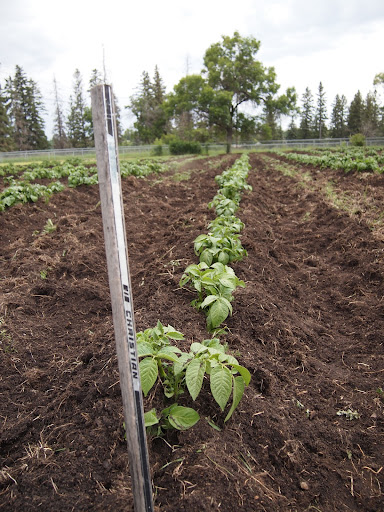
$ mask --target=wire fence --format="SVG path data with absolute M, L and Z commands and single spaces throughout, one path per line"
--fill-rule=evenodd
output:
M 253 151 L 265 149 L 284 148 L 293 148 L 324 147 L 349 146 L 350 142 L 348 138 L 339 138 L 337 139 L 325 138 L 323 139 L 306 139 L 284 140 L 275 140 L 259 142 L 237 143 L 235 142 L 232 146 L 233 150 Z M 95 158 L 95 147 L 89 148 L 77 148 L 21 151 L 5 152 L 0 152 L 0 161 L 15 159 L 25 160 L 42 158 L 46 159 L 53 158 L 84 157 Z M 119 155 L 145 156 L 158 154 L 159 146 L 155 145 L 141 145 L 137 146 L 119 146 Z M 218 143 L 214 144 L 202 144 L 202 152 L 208 154 L 214 152 L 226 152 L 227 145 Z M 384 146 L 384 137 L 375 137 L 370 138 L 366 138 L 366 145 L 371 146 Z M 163 155 L 169 155 L 169 149 L 167 145 L 161 147 Z

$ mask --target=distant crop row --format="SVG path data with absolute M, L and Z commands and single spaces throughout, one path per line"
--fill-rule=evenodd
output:
M 384 173 L 384 154 L 374 149 L 356 148 L 344 150 L 346 149 L 322 151 L 317 150 L 306 153 L 302 153 L 278 151 L 274 151 L 275 154 L 304 165 L 311 165 L 323 169 L 327 168 L 332 169 L 340 169 L 349 172 L 354 171 L 361 172 L 374 171 L 372 172 Z
M 43 164 L 29 164 L 23 165 L 7 164 L 0 167 L 0 176 L 6 186 L 0 194 L 0 212 L 18 203 L 37 202 L 41 197 L 48 201 L 52 194 L 63 190 L 67 187 L 98 184 L 97 168 L 95 164 L 84 164 L 81 160 L 72 159 L 60 164 L 47 162 Z M 153 173 L 158 173 L 165 169 L 164 164 L 151 160 L 140 160 L 133 162 L 120 162 L 120 171 L 122 177 L 132 176 L 143 177 Z M 52 181 L 48 184 L 38 183 L 43 180 Z

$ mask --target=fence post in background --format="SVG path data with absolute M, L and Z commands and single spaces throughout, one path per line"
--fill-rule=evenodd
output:
M 123 402 L 124 414 L 135 512 L 153 512 L 152 490 L 147 447 L 137 349 L 134 316 L 125 227 L 117 146 L 117 133 L 112 90 L 111 86 L 103 84 L 94 87 L 91 91 L 94 132 L 103 223 L 104 234 L 115 337 L 120 377 L 120 384 Z

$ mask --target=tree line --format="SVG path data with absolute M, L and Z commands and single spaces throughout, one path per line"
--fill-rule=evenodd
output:
M 336 95 L 331 107 L 331 112 L 327 112 L 326 92 L 321 81 L 315 94 L 307 87 L 300 100 L 293 86 L 281 94 L 274 67 L 266 67 L 256 58 L 261 42 L 253 37 L 243 37 L 236 31 L 232 36 L 223 36 L 221 41 L 210 46 L 205 52 L 202 73 L 184 76 L 168 95 L 157 65 L 152 78 L 147 71 L 143 72 L 136 92 L 125 107 L 133 113 L 136 119 L 132 128 L 121 133 L 120 110 L 115 97 L 119 140 L 124 144 L 139 144 L 166 143 L 176 139 L 201 142 L 225 141 L 229 151 L 233 142 L 279 139 L 302 139 L 332 137 L 341 138 L 360 133 L 369 136 L 384 135 L 384 108 L 379 102 L 377 92 L 369 92 L 364 99 L 359 90 L 349 105 L 344 95 Z M 45 110 L 44 102 L 36 82 L 27 76 L 22 67 L 16 66 L 14 76 L 5 80 L 4 88 L 0 86 L 0 151 L 94 146 L 92 114 L 88 93 L 93 86 L 104 82 L 105 78 L 97 69 L 93 70 L 85 92 L 81 72 L 76 68 L 73 78 L 73 90 L 69 100 L 69 109 L 65 113 L 56 80 L 53 81 L 54 97 L 54 124 L 52 141 L 47 139 L 43 117 Z M 373 83 L 375 87 L 384 86 L 384 73 L 378 73 Z M 287 130 L 282 129 L 282 119 L 288 116 L 291 121 Z

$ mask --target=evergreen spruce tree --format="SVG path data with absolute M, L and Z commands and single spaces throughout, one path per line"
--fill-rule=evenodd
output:
M 360 91 L 358 91 L 355 96 L 350 105 L 349 110 L 348 119 L 347 123 L 349 135 L 357 134 L 358 133 L 362 133 L 363 127 L 364 103 Z
M 319 84 L 317 96 L 317 106 L 315 116 L 315 137 L 321 139 L 327 135 L 327 128 L 325 122 L 327 119 L 326 104 L 326 100 L 324 88 L 321 81 Z
M 138 93 L 131 97 L 129 106 L 128 107 L 136 117 L 136 121 L 134 124 L 139 142 L 146 143 L 152 142 L 149 118 L 150 118 L 151 98 L 151 81 L 148 72 L 144 71 L 142 74 Z
M 14 78 L 10 77 L 6 80 L 6 85 L 5 89 L 7 101 L 9 108 L 9 115 L 12 128 L 15 145 L 18 150 L 41 149 L 46 149 L 48 146 L 48 141 L 45 134 L 42 114 L 44 107 L 41 94 L 35 81 L 28 79 L 21 66 L 16 66 Z
M 43 104 L 42 96 L 36 82 L 30 79 L 28 82 L 28 99 L 26 111 L 27 112 L 28 128 L 28 139 L 29 147 L 33 149 L 47 149 L 49 145 L 44 129 L 44 121 L 42 117 L 42 112 L 46 110 Z
M 340 96 L 337 94 L 333 103 L 330 123 L 330 132 L 332 137 L 337 138 L 343 138 L 347 137 L 348 133 L 347 128 L 347 117 L 348 113 L 347 102 L 345 95 Z
M 156 65 L 153 83 L 147 71 L 143 71 L 138 93 L 131 97 L 131 101 L 128 107 L 136 117 L 136 121 L 134 125 L 137 131 L 138 138 L 140 143 L 150 143 L 159 138 L 165 133 L 167 120 L 163 106 L 165 91 L 157 66 Z
M 273 100 L 272 98 L 270 102 L 268 98 L 263 105 L 263 117 L 264 123 L 262 126 L 262 133 L 266 141 L 267 140 L 275 140 L 282 139 L 282 132 L 281 127 L 279 121 L 280 117 L 275 107 Z
M 161 105 L 163 103 L 165 96 L 165 87 L 163 83 L 163 81 L 160 75 L 157 65 L 155 67 L 153 82 L 152 87 L 154 103 L 157 105 Z
M 301 121 L 300 122 L 300 137 L 304 139 L 313 138 L 314 132 L 314 120 L 313 113 L 314 109 L 313 104 L 313 97 L 311 92 L 309 88 L 307 87 L 302 97 Z
M 12 151 L 14 148 L 14 144 L 13 140 L 11 123 L 8 115 L 8 111 L 7 102 L 0 84 L 0 151 Z
M 291 122 L 290 123 L 287 131 L 286 132 L 286 139 L 289 140 L 294 140 L 298 139 L 300 135 L 299 130 L 295 123 L 295 116 L 294 114 L 291 118 Z
M 68 147 L 68 138 L 66 133 L 65 124 L 65 119 L 62 107 L 62 102 L 59 93 L 56 78 L 54 78 L 54 86 L 55 108 L 55 113 L 53 133 L 53 147 L 56 149 L 62 149 Z
M 156 64 L 152 83 L 153 107 L 153 135 L 157 138 L 161 138 L 163 134 L 167 132 L 167 119 L 165 111 L 163 107 L 163 103 L 165 98 L 165 92 L 166 90 L 159 72 L 157 65 Z
M 362 133 L 367 137 L 373 137 L 377 135 L 379 131 L 380 119 L 380 110 L 375 93 L 369 92 L 364 103 L 363 117 L 362 124 Z
M 8 107 L 9 115 L 13 133 L 13 138 L 16 150 L 23 150 L 30 149 L 28 146 L 28 129 L 25 108 L 27 100 L 27 78 L 24 72 L 20 66 L 16 66 L 14 78 L 10 77 L 6 80 L 5 89 Z
M 91 76 L 89 82 L 89 88 L 88 92 L 90 92 L 93 87 L 100 84 L 104 83 L 104 81 L 101 72 L 95 68 L 95 69 L 92 70 Z
M 87 127 L 87 114 L 86 107 L 87 107 L 84 96 L 81 72 L 77 68 L 74 74 L 73 95 L 70 96 L 70 109 L 67 120 L 67 124 L 68 136 L 71 146 L 75 148 L 83 148 L 88 146 Z

